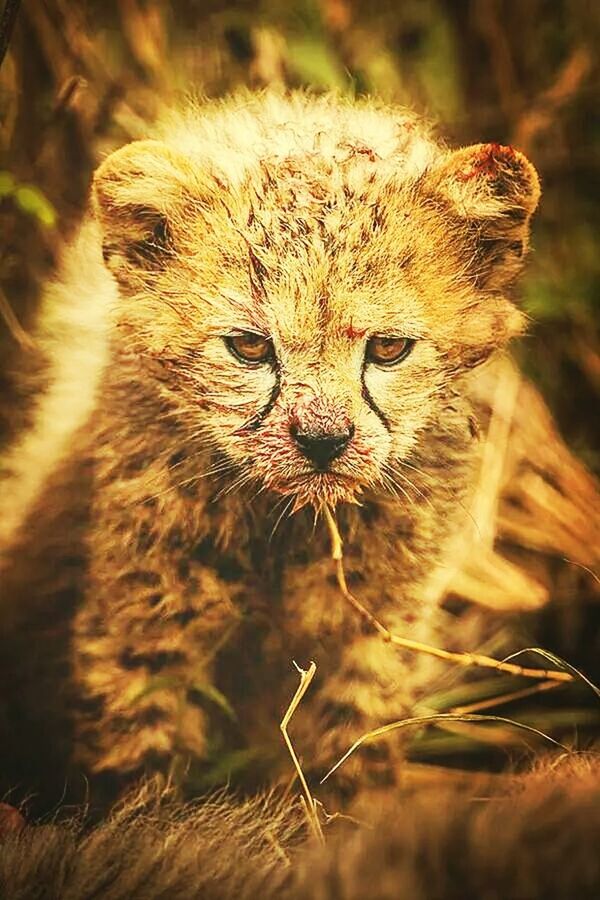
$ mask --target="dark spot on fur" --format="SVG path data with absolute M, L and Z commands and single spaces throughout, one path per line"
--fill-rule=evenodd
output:
M 444 600 L 442 604 L 443 608 L 452 615 L 459 617 L 467 610 L 469 605 L 466 601 L 454 594 L 449 594 Z
M 508 209 L 504 214 L 507 219 L 516 224 L 522 225 L 526 222 L 527 218 L 527 214 L 526 210 L 516 206 Z
M 167 546 L 171 549 L 180 549 L 184 544 L 183 534 L 181 529 L 179 527 L 175 527 L 170 530 L 166 538 Z
M 369 503 L 365 503 L 360 509 L 360 515 L 366 525 L 374 525 L 380 518 L 380 510 L 375 504 Z
M 358 684 L 373 683 L 373 676 L 363 669 L 355 666 L 350 666 L 344 670 L 344 676 L 347 681 L 351 681 Z
M 127 647 L 120 655 L 118 659 L 119 665 L 126 670 L 132 670 L 141 667 L 144 663 L 144 657 L 141 655 L 136 655 L 134 651 L 131 647 Z
M 148 667 L 151 673 L 156 673 L 167 667 L 177 665 L 186 662 L 186 655 L 180 651 L 160 651 L 149 658 L 148 663 Z
M 106 634 L 105 624 L 101 615 L 92 615 L 87 621 L 85 632 L 86 636 L 97 637 Z
M 181 484 L 177 484 L 177 490 L 179 494 L 190 499 L 195 499 L 198 495 L 198 491 L 199 487 L 197 479 L 193 481 L 185 481 Z
M 172 255 L 171 234 L 166 217 L 160 216 L 157 220 L 155 211 L 140 207 L 131 207 L 131 215 L 143 224 L 148 224 L 149 230 L 148 236 L 142 240 L 133 242 L 125 249 L 128 260 L 134 264 L 141 265 L 151 263 L 164 263 L 166 257 Z
M 522 258 L 524 251 L 524 246 L 523 241 L 512 241 L 507 244 L 507 250 L 518 258 Z
M 182 559 L 184 560 L 180 560 L 177 566 L 177 571 L 180 578 L 185 581 L 189 578 L 190 572 L 190 562 L 186 559 Z
M 133 648 L 129 646 L 120 655 L 118 661 L 120 666 L 127 670 L 133 670 L 138 668 L 145 667 L 153 674 L 155 674 L 168 666 L 176 665 L 186 661 L 186 655 L 180 651 L 159 651 L 155 653 L 150 653 L 136 652 Z
M 167 717 L 167 713 L 162 709 L 156 705 L 152 705 L 140 711 L 136 718 L 136 724 L 148 726 L 152 726 L 164 721 Z
M 192 607 L 188 607 L 183 610 L 174 614 L 170 617 L 172 621 L 184 627 L 192 621 L 198 618 L 199 612 Z
M 73 701 L 73 705 L 76 710 L 88 719 L 96 720 L 100 718 L 104 709 L 104 699 L 99 696 L 92 697 L 88 696 L 78 696 Z
M 141 553 L 147 552 L 155 544 L 156 536 L 151 530 L 147 524 L 143 523 L 140 527 L 137 539 L 136 546 L 138 552 Z
M 360 720 L 360 713 L 353 705 L 334 701 L 327 701 L 323 706 L 321 714 L 322 727 L 326 730 L 338 727 L 345 724 L 354 723 Z
M 189 577 L 186 581 L 184 588 L 184 598 L 188 599 L 189 598 L 195 596 L 198 592 L 198 579 L 194 577 Z
M 193 560 L 206 564 L 210 562 L 214 555 L 214 547 L 210 538 L 206 537 L 193 547 L 190 555 Z
M 367 743 L 363 748 L 363 756 L 365 760 L 372 762 L 379 762 L 388 764 L 390 760 L 390 747 L 383 741 L 371 744 Z
M 108 726 L 111 733 L 116 734 L 126 734 L 131 728 L 131 721 L 127 716 L 120 714 L 116 714 L 111 717 Z
M 187 457 L 185 451 L 179 450 L 171 455 L 168 460 L 168 465 L 172 468 L 177 466 L 183 462 Z
M 365 578 L 362 572 L 354 570 L 346 572 L 346 579 L 349 586 L 356 586 L 365 582 Z
M 237 560 L 233 557 L 223 557 L 217 564 L 217 572 L 222 579 L 227 582 L 234 582 L 240 580 L 244 572 L 243 568 Z
M 149 607 L 153 608 L 157 606 L 162 602 L 163 598 L 163 594 L 158 592 L 150 595 L 147 600 Z
M 468 416 L 468 426 L 470 434 L 473 439 L 479 439 L 481 431 L 479 423 L 475 416 Z
M 138 570 L 134 570 L 119 577 L 118 581 L 122 584 L 126 585 L 137 586 L 139 585 L 151 587 L 158 586 L 160 583 L 160 576 L 153 572 Z
M 126 478 L 135 476 L 142 472 L 146 468 L 147 462 L 147 456 L 142 452 L 133 454 L 122 461 L 120 472 L 121 476 Z

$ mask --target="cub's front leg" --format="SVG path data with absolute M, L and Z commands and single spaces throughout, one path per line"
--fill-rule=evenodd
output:
M 385 641 L 343 596 L 336 582 L 330 559 L 325 559 L 289 573 L 286 607 L 298 639 L 298 659 L 317 661 L 317 673 L 312 689 L 305 697 L 291 728 L 307 769 L 317 778 L 331 768 L 360 737 L 384 725 L 415 715 L 422 700 L 438 686 L 443 668 L 436 659 L 401 649 Z M 418 579 L 412 582 L 407 548 L 398 547 L 395 551 L 397 568 L 390 564 L 390 554 L 368 559 L 349 553 L 344 564 L 350 588 L 365 606 L 392 632 L 431 644 L 440 642 L 442 612 L 419 596 Z M 349 759 L 325 788 L 315 787 L 317 793 L 330 790 L 349 799 L 394 783 L 401 773 L 405 732 L 392 730 L 389 735 L 364 746 Z
M 174 754 L 203 757 L 206 747 L 206 726 L 203 702 L 210 684 L 215 653 L 237 622 L 236 593 L 241 586 L 221 576 L 216 567 L 198 559 L 202 557 L 176 526 L 165 530 L 163 524 L 149 513 L 146 522 L 119 522 L 120 536 L 108 541 L 108 523 L 98 522 L 93 533 L 104 536 L 92 548 L 88 590 L 74 626 L 74 672 L 82 701 L 76 726 L 78 760 L 92 773 L 110 771 L 122 775 L 133 774 L 147 768 L 165 767 Z

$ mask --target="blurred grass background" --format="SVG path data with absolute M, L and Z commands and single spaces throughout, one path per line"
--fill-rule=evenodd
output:
M 64 0 L 11 0 L 19 8 L 8 51 L 0 72 L 0 223 L 3 238 L 0 253 L 0 368 L 5 396 L 11 396 L 13 363 L 29 347 L 27 335 L 35 313 L 40 283 L 81 214 L 92 169 L 107 150 L 142 133 L 162 101 L 172 101 L 188 90 L 213 98 L 243 85 L 259 88 L 271 84 L 306 86 L 318 91 L 333 89 L 352 95 L 371 93 L 413 108 L 437 122 L 441 134 L 454 144 L 491 140 L 514 144 L 529 155 L 541 174 L 545 194 L 534 227 L 532 258 L 521 289 L 523 304 L 533 319 L 530 334 L 516 350 L 523 366 L 542 388 L 570 445 L 596 471 L 600 470 L 599 417 L 594 414 L 600 389 L 598 290 L 600 285 L 599 208 L 594 195 L 600 155 L 599 99 L 596 51 L 600 34 L 600 4 L 592 0 L 337 0 L 88 0 L 74 4 Z

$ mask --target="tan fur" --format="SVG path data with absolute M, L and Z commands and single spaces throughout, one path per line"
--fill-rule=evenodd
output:
M 214 679 L 235 708 L 243 741 L 258 742 L 272 734 L 295 679 L 289 661 L 317 658 L 322 682 L 309 711 L 299 713 L 296 728 L 306 741 L 323 734 L 313 758 L 322 766 L 358 732 L 405 713 L 431 683 L 437 669 L 426 659 L 405 656 L 362 632 L 331 582 L 325 529 L 312 521 L 325 501 L 338 507 L 351 583 L 360 583 L 361 597 L 388 626 L 420 640 L 440 640 L 446 621 L 425 590 L 464 511 L 477 454 L 470 397 L 478 366 L 521 330 L 524 318 L 509 299 L 527 244 L 528 222 L 539 197 L 539 185 L 533 167 L 516 150 L 489 144 L 449 152 L 416 117 L 372 102 L 264 94 L 191 109 L 158 129 L 151 140 L 133 143 L 107 158 L 96 173 L 91 197 L 95 220 L 87 223 L 52 293 L 85 324 L 56 350 L 56 371 L 33 431 L 12 453 L 6 481 L 9 512 L 2 545 L 9 568 L 13 545 L 23 559 L 24 524 L 46 475 L 53 469 L 64 479 L 73 458 L 87 462 L 92 480 L 86 537 L 85 597 L 74 619 L 72 662 L 82 712 L 75 717 L 79 760 L 92 772 L 131 773 L 179 755 L 204 758 Z M 326 473 L 316 473 L 290 438 L 291 424 L 312 432 L 356 429 L 345 452 Z M 222 336 L 241 331 L 259 332 L 273 339 L 277 364 L 247 367 L 229 353 Z M 373 334 L 413 338 L 413 353 L 392 369 L 365 363 L 365 341 Z M 74 358 L 71 348 L 88 330 L 89 352 Z M 46 460 L 34 473 L 48 418 Z

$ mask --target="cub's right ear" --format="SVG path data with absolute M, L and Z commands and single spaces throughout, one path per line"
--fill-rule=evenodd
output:
M 134 142 L 111 154 L 99 167 L 94 175 L 92 187 L 92 204 L 103 233 L 103 256 L 108 266 L 120 280 L 125 280 L 132 269 L 161 267 L 173 252 L 173 227 L 185 214 L 185 209 L 198 193 L 197 176 L 187 159 L 160 141 L 145 140 Z

